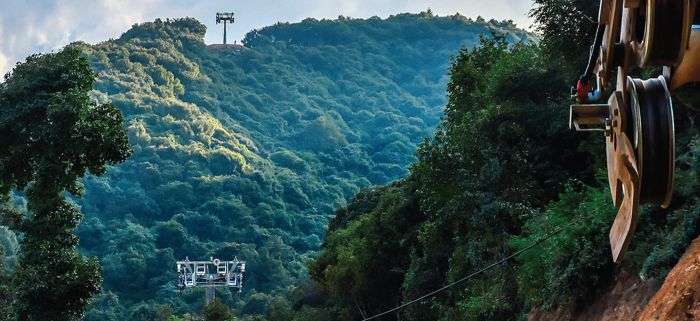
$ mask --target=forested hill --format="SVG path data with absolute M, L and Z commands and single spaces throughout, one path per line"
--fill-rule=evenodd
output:
M 255 293 L 283 289 L 306 275 L 305 261 L 319 248 L 332 212 L 364 187 L 390 182 L 406 175 L 409 164 L 414 161 L 416 146 L 435 129 L 446 101 L 445 90 L 450 59 L 461 48 L 475 46 L 481 36 L 499 35 L 514 43 L 529 37 L 510 22 L 473 20 L 461 16 L 437 17 L 428 12 L 367 19 L 308 20 L 293 24 L 279 24 L 249 33 L 244 40 L 245 47 L 208 47 L 203 41 L 205 27 L 193 18 L 137 24 L 118 39 L 96 45 L 76 44 L 84 49 L 99 76 L 96 98 L 111 102 L 123 112 L 134 156 L 122 165 L 109 170 L 105 177 L 85 179 L 85 198 L 79 201 L 86 218 L 79 229 L 82 252 L 99 257 L 103 267 L 104 291 L 87 314 L 87 320 L 137 319 L 142 315 L 153 315 L 163 304 L 178 313 L 201 311 L 201 292 L 178 294 L 175 287 L 174 261 L 181 258 L 238 257 L 249 261 L 244 296 L 236 297 L 226 291 L 219 294 L 223 301 L 248 313 L 256 313 Z
M 603 135 L 585 135 L 568 129 L 569 98 L 568 89 L 589 56 L 589 40 L 594 38 L 595 24 L 581 23 L 576 10 L 594 18 L 600 7 L 593 1 L 538 1 L 533 12 L 539 33 L 539 43 L 512 46 L 503 41 L 486 39 L 476 49 L 459 51 L 451 66 L 445 115 L 433 136 L 420 144 L 407 178 L 382 187 L 362 191 L 333 218 L 319 255 L 310 265 L 311 282 L 301 286 L 284 301 L 273 301 L 264 315 L 266 321 L 351 321 L 366 320 L 441 321 L 592 320 L 615 319 L 620 311 L 641 310 L 640 304 L 617 298 L 626 297 L 611 289 L 616 280 L 662 280 L 700 230 L 700 109 L 697 103 L 697 87 L 676 91 L 673 98 L 676 147 L 675 193 L 668 209 L 645 205 L 640 211 L 635 234 L 620 265 L 612 262 L 608 235 L 617 211 L 611 202 L 605 166 Z M 689 255 L 675 271 L 674 293 L 688 293 L 679 280 L 694 274 L 682 272 L 696 254 Z M 654 307 L 682 300 L 667 289 L 649 310 L 649 319 L 662 315 Z M 615 287 L 642 297 L 642 285 Z M 674 304 L 673 314 L 691 315 L 685 303 Z M 632 76 L 656 75 L 658 70 L 634 70 Z M 628 314 L 624 320 L 637 320 Z

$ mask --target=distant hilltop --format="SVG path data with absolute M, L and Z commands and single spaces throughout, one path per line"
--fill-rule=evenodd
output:
M 455 37 L 464 36 L 465 32 L 469 34 L 465 40 L 469 43 L 477 42 L 480 35 L 499 35 L 504 37 L 510 42 L 528 42 L 536 39 L 535 35 L 525 30 L 518 28 L 512 20 L 498 21 L 494 19 L 487 20 L 481 17 L 469 18 L 458 13 L 447 16 L 437 16 L 428 11 L 416 14 L 406 13 L 392 15 L 386 18 L 375 17 L 365 18 L 355 18 L 340 16 L 336 19 L 323 19 L 307 18 L 299 22 L 279 22 L 273 25 L 253 30 L 247 33 L 239 45 L 250 49 L 260 43 L 279 42 L 308 46 L 321 45 L 335 45 L 367 41 L 414 41 L 431 37 L 453 41 Z M 117 41 L 124 42 L 136 37 L 141 38 L 162 39 L 187 38 L 188 40 L 204 44 L 204 37 L 207 30 L 206 26 L 196 19 L 189 18 L 162 19 L 133 25 L 131 29 L 124 33 Z M 213 50 L 225 48 L 221 43 L 208 47 Z
M 241 50 L 245 49 L 245 46 L 241 44 L 235 43 L 233 44 L 212 44 L 207 46 L 208 49 L 213 50 L 222 50 L 226 49 Z

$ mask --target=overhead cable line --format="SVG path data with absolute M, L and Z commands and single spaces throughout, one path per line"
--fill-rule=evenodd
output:
M 558 228 L 525 247 L 498 261 L 492 263 L 464 277 L 426 294 L 385 311 L 364 319 L 362 321 L 372 320 L 380 317 L 403 309 L 411 305 L 433 296 L 450 288 L 460 284 L 474 277 L 491 269 L 508 261 L 560 233 L 578 220 L 572 220 L 567 224 Z

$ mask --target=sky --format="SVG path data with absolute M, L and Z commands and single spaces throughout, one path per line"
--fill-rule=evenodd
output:
M 205 39 L 206 43 L 222 43 L 222 26 L 215 24 L 215 12 L 220 11 L 234 11 L 236 16 L 236 22 L 228 28 L 229 42 L 242 39 L 248 31 L 280 22 L 298 22 L 308 17 L 319 18 L 336 18 L 341 15 L 357 18 L 367 18 L 375 15 L 384 18 L 390 15 L 405 12 L 416 13 L 430 8 L 436 15 L 450 15 L 458 12 L 468 17 L 482 16 L 488 20 L 492 18 L 498 20 L 511 19 L 523 28 L 530 28 L 531 22 L 527 15 L 533 0 L 436 0 L 432 1 L 410 0 L 282 0 L 127 0 L 0 0 L 0 75 L 7 73 L 16 62 L 31 54 L 57 50 L 71 42 L 81 40 L 90 43 L 97 43 L 113 38 L 117 38 L 134 24 L 159 18 L 194 17 L 205 23 L 208 29 Z

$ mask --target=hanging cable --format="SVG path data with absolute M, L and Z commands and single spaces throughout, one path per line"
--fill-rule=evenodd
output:
M 462 278 L 417 298 L 390 309 L 362 320 L 362 321 L 366 321 L 375 319 L 393 312 L 399 311 L 399 310 L 433 296 L 452 287 L 462 283 L 476 276 L 508 261 L 560 233 L 579 220 L 572 220 L 567 224 L 558 228 L 522 249 L 517 251 L 502 259 L 480 269 Z
M 600 49 L 604 36 L 605 29 L 604 25 L 598 25 L 595 36 L 594 43 L 590 48 L 589 59 L 584 72 L 580 77 L 576 84 L 577 100 L 581 103 L 597 101 L 600 97 L 602 90 L 598 81 L 596 89 L 591 93 L 590 79 L 593 75 L 596 64 L 600 54 Z

